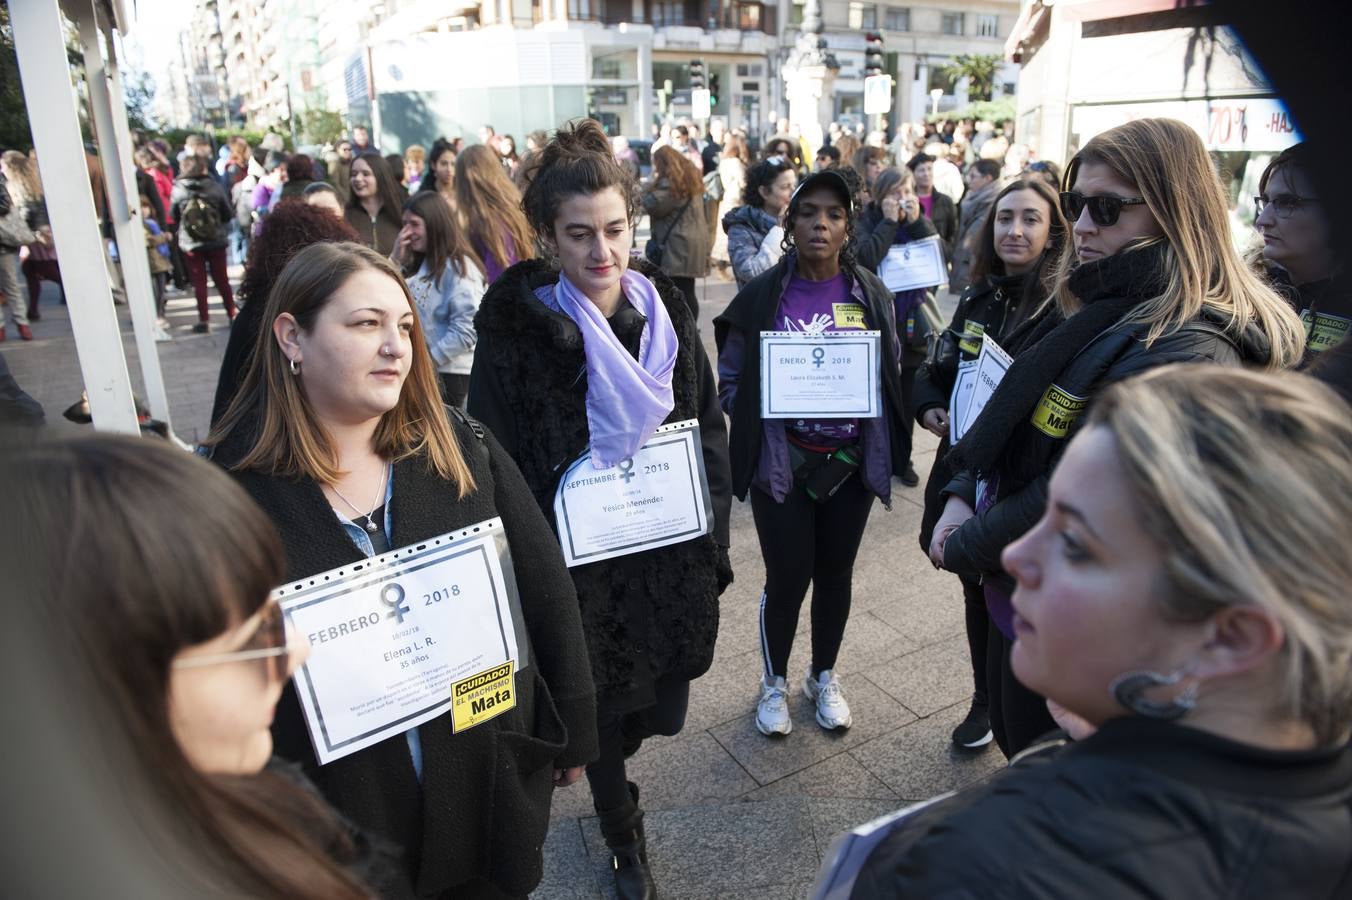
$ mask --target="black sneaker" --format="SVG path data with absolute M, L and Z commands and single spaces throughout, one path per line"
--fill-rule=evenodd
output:
M 203 334 L 209 332 L 209 324 L 206 322 L 200 321 L 193 324 L 192 329 L 193 333 Z
M 919 477 L 912 463 L 908 462 L 905 472 L 900 477 L 902 484 L 907 487 L 916 487 L 919 483 Z
M 965 719 L 952 733 L 952 742 L 957 749 L 967 752 L 979 752 L 993 741 L 993 733 L 990 727 L 987 706 L 974 704 Z

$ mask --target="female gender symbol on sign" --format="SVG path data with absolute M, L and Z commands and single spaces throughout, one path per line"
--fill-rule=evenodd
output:
M 620 477 L 627 484 L 635 477 L 635 473 L 631 471 L 633 467 L 633 462 L 632 458 L 626 458 L 618 461 L 617 466 L 620 471 Z
M 812 350 L 812 354 L 814 361 L 814 366 L 819 368 L 824 364 L 825 350 L 821 347 L 817 347 Z
M 397 583 L 391 583 L 381 588 L 380 595 L 381 601 L 392 608 L 386 615 L 387 618 L 396 618 L 398 624 L 403 624 L 404 616 L 411 610 L 404 604 L 405 590 Z

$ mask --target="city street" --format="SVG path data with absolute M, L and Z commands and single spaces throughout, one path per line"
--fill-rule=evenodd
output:
M 713 668 L 693 685 L 686 729 L 676 738 L 654 738 L 630 761 L 630 778 L 641 785 L 651 865 L 664 898 L 787 898 L 807 896 L 825 850 L 838 832 L 889 811 L 983 778 L 1004 762 L 992 744 L 983 754 L 965 757 L 952 751 L 948 734 L 966 713 L 971 689 L 961 599 L 955 579 L 934 570 L 915 542 L 921 513 L 921 488 L 907 489 L 895 481 L 893 509 L 875 506 L 855 569 L 853 608 L 838 668 L 855 726 L 841 735 L 821 732 L 801 691 L 801 674 L 808 657 L 808 605 L 804 604 L 791 670 L 797 683 L 792 705 L 795 728 L 786 738 L 766 739 L 752 722 L 761 671 L 757 606 L 764 571 L 748 504 L 734 503 L 731 556 L 737 579 L 723 597 L 720 633 Z M 206 435 L 219 363 L 228 337 L 223 309 L 212 295 L 212 332 L 194 336 L 195 305 L 189 295 L 169 301 L 174 340 L 159 345 L 177 434 L 189 443 Z M 589 898 L 609 895 L 609 865 L 584 780 L 555 794 L 553 820 L 545 849 L 546 875 L 534 898 Z M 60 415 L 79 395 L 80 377 L 68 321 L 50 284 L 32 343 L 7 341 L 2 350 L 18 382 L 42 404 L 53 427 L 76 430 Z M 704 284 L 701 317 L 707 350 L 713 355 L 711 320 L 734 295 L 734 284 L 711 276 Z M 915 463 L 924 484 L 937 442 L 917 428 Z M 126 307 L 118 307 L 134 385 L 138 372 Z M 945 314 L 954 299 L 944 295 Z

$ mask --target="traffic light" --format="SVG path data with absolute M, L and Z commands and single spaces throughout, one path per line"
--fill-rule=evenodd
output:
M 692 90 L 697 89 L 702 89 L 706 87 L 704 61 L 701 59 L 694 59 L 690 61 L 690 70 L 691 86 Z
M 866 77 L 883 74 L 885 66 L 883 37 L 881 33 L 875 31 L 865 32 L 864 68 Z
M 717 73 L 712 73 L 709 77 L 709 81 L 710 99 L 711 105 L 717 105 L 720 92 L 721 75 Z

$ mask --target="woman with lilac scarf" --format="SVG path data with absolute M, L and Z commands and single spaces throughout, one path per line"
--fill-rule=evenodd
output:
M 856 256 L 858 264 L 876 273 L 891 247 L 937 234 L 934 223 L 923 214 L 915 189 L 914 176 L 910 171 L 886 167 L 874 181 L 875 199 L 863 210 L 859 218 Z M 906 411 L 905 426 L 909 438 L 914 430 L 915 384 L 918 371 L 925 359 L 930 329 L 920 311 L 926 292 L 923 288 L 894 293 L 897 328 L 902 347 L 901 374 L 902 401 Z M 908 459 L 900 481 L 908 487 L 918 486 L 919 477 Z
M 626 779 L 625 762 L 649 736 L 677 734 L 684 725 L 690 682 L 709 669 L 718 627 L 718 597 L 733 579 L 727 553 L 731 497 L 726 430 L 711 368 L 684 296 L 660 270 L 631 255 L 639 206 L 638 185 L 613 156 L 608 139 L 595 121 L 585 120 L 563 128 L 540 152 L 540 163 L 522 200 L 526 215 L 552 260 L 526 260 L 506 270 L 485 295 L 475 323 L 479 339 L 470 380 L 468 411 L 490 428 L 517 463 L 551 522 L 563 472 L 582 460 L 599 472 L 626 467 L 661 425 L 697 419 L 701 454 L 711 500 L 711 534 L 571 567 L 596 682 L 600 757 L 586 768 L 594 804 L 612 859 L 618 897 L 653 898 L 656 890 L 648 864 L 638 786 Z

